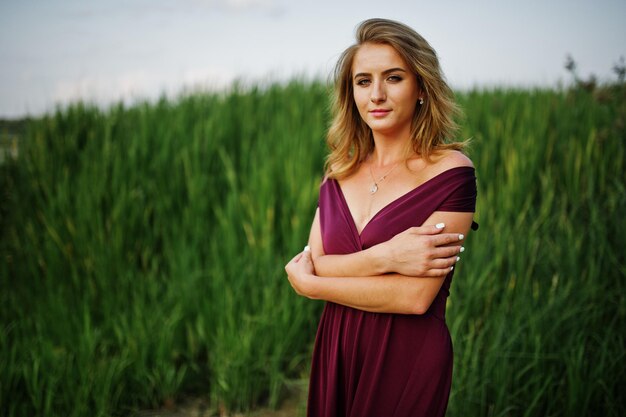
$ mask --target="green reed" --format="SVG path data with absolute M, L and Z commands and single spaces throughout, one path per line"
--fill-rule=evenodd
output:
M 0 414 L 8 416 L 101 416 L 133 414 L 138 409 L 159 407 L 194 395 L 209 399 L 212 411 L 246 411 L 262 405 L 277 406 L 295 382 L 307 379 L 311 346 L 322 304 L 296 297 L 285 279 L 283 266 L 306 242 L 323 170 L 328 92 L 323 84 L 295 81 L 282 85 L 244 87 L 235 84 L 228 93 L 198 94 L 101 110 L 81 102 L 28 122 L 20 140 L 20 156 L 0 164 Z M 458 96 L 466 113 L 461 136 L 474 138 L 470 155 L 477 166 L 479 197 L 476 218 L 482 228 L 471 234 L 449 297 L 448 320 L 455 346 L 455 371 L 449 416 L 621 415 L 626 408 L 619 389 L 624 384 L 624 257 L 619 237 L 626 235 L 626 222 L 619 220 L 626 207 L 624 138 L 626 114 L 623 86 L 595 91 L 471 91 Z

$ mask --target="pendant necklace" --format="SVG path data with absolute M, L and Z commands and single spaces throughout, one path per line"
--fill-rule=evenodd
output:
M 400 162 L 396 162 L 390 170 L 385 174 L 377 180 L 375 178 L 372 171 L 371 164 L 369 165 L 369 169 L 370 173 L 373 183 L 369 190 L 372 195 L 376 193 L 378 190 L 378 183 L 380 183 L 385 180 L 388 175 L 393 171 L 398 164 Z

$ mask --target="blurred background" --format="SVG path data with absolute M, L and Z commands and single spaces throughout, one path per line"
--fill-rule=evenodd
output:
M 128 101 L 176 94 L 184 89 L 222 89 L 236 79 L 251 82 L 289 79 L 293 77 L 327 77 L 339 53 L 353 41 L 355 26 L 362 20 L 372 17 L 387 17 L 405 22 L 422 34 L 439 53 L 444 71 L 452 87 L 465 89 L 478 86 L 553 86 L 568 79 L 563 70 L 564 60 L 569 53 L 578 62 L 581 75 L 595 74 L 601 79 L 611 76 L 611 68 L 624 53 L 626 3 L 620 0 L 488 1 L 364 1 L 212 0 L 185 0 L 181 1 L 143 0 L 124 1 L 26 0 L 18 2 L 3 1 L 0 7 L 0 117 L 16 117 L 48 111 L 56 104 L 80 99 L 106 104 L 122 99 Z
M 473 139 L 469 151 L 478 177 L 477 232 L 471 232 L 453 281 L 446 317 L 453 338 L 455 364 L 448 416 L 626 416 L 626 332 L 626 263 L 622 239 L 626 234 L 626 49 L 626 1 L 577 1 L 301 2 L 281 0 L 89 1 L 42 1 L 0 2 L 0 416 L 134 416 L 304 416 L 312 344 L 323 303 L 297 297 L 285 279 L 284 264 L 306 243 L 323 172 L 331 92 L 328 77 L 340 52 L 353 42 L 354 27 L 368 17 L 388 17 L 411 25 L 433 45 L 462 110 L 458 139 Z

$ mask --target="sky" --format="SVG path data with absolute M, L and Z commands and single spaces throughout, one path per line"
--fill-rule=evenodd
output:
M 436 51 L 449 84 L 456 89 L 503 87 L 546 87 L 571 82 L 571 77 L 564 69 L 565 57 L 570 54 L 577 63 L 580 76 L 585 78 L 593 73 L 601 80 L 616 79 L 611 69 L 626 52 L 626 0 L 573 0 L 479 1 L 441 0 L 435 1 L 303 0 L 0 0 L 0 118 L 15 118 L 52 111 L 57 106 L 81 99 L 104 107 L 121 100 L 128 103 L 155 99 L 164 94 L 173 98 L 182 92 L 226 89 L 235 80 L 252 84 L 287 80 L 295 77 L 327 79 L 340 53 L 354 41 L 354 30 L 360 21 L 373 17 L 390 18 L 408 24 L 426 38 Z

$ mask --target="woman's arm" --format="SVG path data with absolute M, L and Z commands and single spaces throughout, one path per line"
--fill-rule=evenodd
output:
M 441 233 L 445 229 L 450 229 L 444 222 L 434 223 L 429 219 L 424 226 L 411 228 L 397 235 L 390 240 L 361 251 L 345 255 L 325 255 L 322 244 L 318 209 L 315 214 L 310 234 L 308 246 L 310 247 L 315 269 L 318 276 L 334 276 L 338 277 L 347 276 L 375 276 L 394 272 L 403 275 L 417 277 L 445 277 L 453 265 L 457 262 L 459 254 L 464 251 L 458 233 Z
M 372 276 L 326 277 L 316 274 L 314 263 L 315 256 L 323 256 L 323 248 L 321 248 L 321 233 L 319 229 L 319 221 L 313 221 L 318 227 L 312 229 L 310 240 L 311 252 L 303 252 L 292 259 L 285 267 L 291 284 L 298 294 L 314 299 L 321 299 L 341 304 L 366 311 L 379 312 L 413 314 L 422 314 L 427 311 L 442 285 L 444 277 L 433 278 L 428 276 L 420 279 L 399 274 L 382 275 L 378 274 Z M 452 230 L 456 233 L 466 235 L 469 231 L 474 213 L 452 212 L 434 212 L 424 224 L 444 222 Z M 349 255 L 342 255 L 342 259 Z M 463 242 L 464 236 L 459 242 Z
M 418 280 L 414 278 L 396 274 L 380 276 L 356 277 L 320 277 L 315 275 L 310 252 L 306 251 L 299 254 L 287 264 L 285 268 L 291 285 L 298 294 L 313 299 L 320 299 L 371 312 L 410 314 L 422 314 L 427 311 L 442 284 L 444 278 L 427 278 Z

